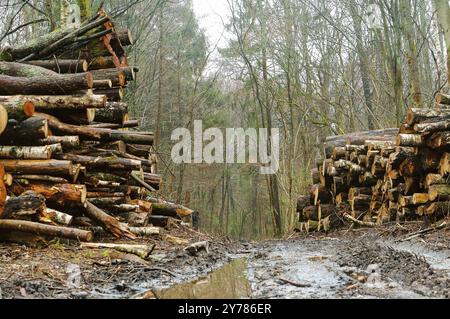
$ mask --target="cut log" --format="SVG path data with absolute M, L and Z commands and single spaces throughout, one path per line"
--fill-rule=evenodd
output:
M 16 220 L 0 220 L 0 229 L 2 232 L 9 231 L 17 231 L 35 234 L 38 235 L 63 238 L 88 242 L 92 240 L 93 236 L 92 232 L 72 228 L 53 226 L 28 221 Z
M 44 119 L 32 117 L 18 124 L 9 123 L 6 129 L 0 137 L 0 143 L 4 145 L 31 145 L 35 144 L 35 140 L 44 139 L 48 137 L 48 122 Z
M 435 149 L 444 148 L 450 145 L 450 132 L 436 132 L 438 133 L 434 133 L 427 141 L 427 144 L 430 148 Z
M 42 60 L 28 61 L 24 63 L 27 64 L 41 67 L 52 71 L 58 73 L 82 73 L 88 71 L 88 62 L 85 60 L 58 59 L 57 59 L 51 60 Z
M 0 159 L 33 159 L 37 160 L 41 159 L 46 160 L 51 158 L 52 152 L 52 147 L 48 146 L 37 147 L 19 146 L 0 146 Z
M 124 91 L 122 87 L 114 87 L 110 89 L 98 89 L 94 90 L 95 94 L 103 95 L 107 96 L 107 100 L 113 102 L 120 102 L 123 100 L 124 96 Z
M 448 184 L 450 183 L 450 179 L 447 177 L 445 177 L 441 176 L 443 175 L 430 173 L 429 175 L 428 173 L 425 179 L 424 185 L 427 190 L 430 186 L 440 184 Z
M 126 30 L 117 32 L 116 35 L 122 45 L 125 46 L 133 45 L 134 43 L 131 32 L 132 31 L 128 29 Z
M 302 196 L 299 196 L 297 200 L 296 210 L 297 212 L 301 212 L 304 208 L 310 205 L 311 201 L 310 196 L 306 195 Z
M 439 164 L 439 172 L 441 176 L 447 176 L 450 172 L 450 153 L 444 153 L 441 158 Z
M 80 140 L 78 136 L 49 136 L 49 137 L 39 140 L 38 144 L 45 145 L 49 145 L 60 144 L 63 148 L 64 150 L 69 149 L 73 149 L 79 147 L 80 143 Z
M 109 158 L 97 157 L 85 156 L 69 154 L 61 154 L 56 157 L 62 160 L 72 161 L 73 163 L 77 163 L 87 167 L 90 169 L 95 169 L 118 170 L 141 170 L 141 162 L 136 160 L 120 158 L 115 158 L 113 157 Z
M 446 201 L 442 201 L 440 202 L 436 202 L 429 205 L 425 210 L 425 214 L 440 217 L 444 217 L 449 216 L 450 212 L 450 202 Z
M 396 144 L 399 146 L 405 146 L 418 147 L 424 145 L 421 135 L 415 134 L 399 134 L 397 137 Z
M 26 174 L 43 175 L 60 176 L 64 177 L 71 176 L 73 171 L 72 164 L 70 161 L 49 160 L 0 160 L 0 164 L 4 166 L 6 171 L 15 174 Z
M 152 214 L 156 215 L 174 217 L 184 217 L 191 216 L 195 211 L 184 206 L 149 196 L 146 196 L 146 201 L 152 202 Z
M 126 103 L 114 102 L 108 102 L 106 107 L 100 110 L 97 110 L 96 115 L 96 121 L 106 123 L 119 124 L 121 128 L 128 119 L 128 108 Z
M 450 95 L 445 94 L 441 93 L 438 93 L 435 99 L 438 104 L 450 105 Z
M 68 180 L 64 178 L 51 176 L 47 175 L 14 175 L 14 179 L 20 179 L 36 181 L 49 182 L 54 183 L 67 184 L 68 182 Z
M 413 205 L 417 205 L 415 206 L 427 204 L 430 202 L 430 198 L 428 193 L 415 193 L 413 196 L 412 201 Z
M 51 77 L 58 76 L 58 74 L 43 67 L 25 64 L 13 62 L 4 62 L 0 61 L 0 75 L 4 75 L 14 77 L 32 78 L 33 77 Z
M 137 237 L 125 228 L 123 225 L 119 223 L 119 221 L 113 217 L 107 214 L 103 211 L 91 203 L 92 202 L 87 201 L 86 203 L 85 212 L 86 216 L 87 216 L 94 221 L 100 226 L 113 235 L 118 238 L 125 237 L 130 239 L 134 239 Z
M 413 108 L 407 111 L 406 119 L 406 123 L 410 125 L 414 125 L 414 124 L 423 122 L 431 119 L 438 118 L 443 119 L 441 120 L 450 119 L 450 110 L 441 109 Z
M 150 154 L 150 147 L 149 147 L 145 145 L 130 144 L 126 144 L 126 152 L 136 156 L 144 158 L 148 158 Z
M 62 133 L 72 135 L 79 135 L 80 137 L 93 139 L 94 140 L 100 140 L 103 138 L 109 138 L 109 131 L 105 130 L 92 128 L 73 125 L 64 123 L 60 121 L 55 117 L 47 114 L 40 113 L 36 113 L 35 117 L 40 119 L 47 120 L 50 127 Z
M 142 259 L 146 259 L 150 255 L 153 250 L 154 246 L 140 245 L 119 244 L 103 243 L 84 243 L 80 245 L 80 248 L 84 248 L 105 249 L 112 249 L 117 250 L 122 252 L 136 255 L 142 258 Z
M 45 197 L 41 195 L 34 192 L 26 192 L 21 194 L 17 197 L 9 197 L 6 201 L 5 207 L 2 215 L 0 215 L 0 218 L 5 219 L 27 219 L 27 217 L 32 217 L 36 215 L 44 212 L 46 208 L 45 201 Z
M 4 132 L 8 124 L 8 113 L 6 109 L 3 105 L 0 104 L 0 135 Z
M 0 96 L 0 103 L 6 104 L 18 108 L 22 107 L 27 102 L 31 102 L 37 110 L 47 111 L 50 110 L 77 110 L 91 108 L 102 108 L 106 106 L 106 96 L 100 95 L 84 95 L 80 96 L 64 95 L 17 95 L 13 96 Z
M 437 184 L 435 185 L 431 185 L 428 190 L 430 201 L 437 201 L 435 200 L 441 201 L 445 201 L 450 199 L 450 185 L 441 184 Z
M 32 191 L 39 194 L 43 195 L 48 201 L 62 205 L 66 203 L 85 203 L 87 194 L 86 186 L 82 185 L 68 184 L 58 184 L 40 183 L 33 181 L 21 180 L 17 180 L 17 184 L 14 184 L 11 188 L 11 190 L 14 194 L 19 195 L 26 191 Z
M 4 118 L 7 122 L 8 119 L 13 119 L 18 121 L 22 121 L 32 116 L 35 112 L 35 106 L 33 102 L 28 100 L 19 101 L 15 101 L 8 97 L 0 96 L 0 105 L 4 108 L 7 113 L 7 118 L 3 113 L 2 118 L 2 124 Z
M 109 56 L 101 56 L 94 58 L 89 64 L 89 70 L 95 70 L 102 69 L 115 68 L 116 66 L 114 62 L 113 57 Z
M 398 128 L 391 128 L 382 130 L 352 133 L 347 135 L 335 136 L 327 138 L 324 144 L 324 152 L 326 158 L 331 158 L 333 149 L 336 147 L 343 147 L 346 145 L 364 145 L 366 140 L 389 141 L 395 141 L 395 138 L 399 131 Z
M 109 80 L 112 82 L 112 86 L 115 87 L 122 87 L 125 85 L 126 81 L 125 77 L 125 73 L 115 68 L 111 68 L 113 69 L 102 69 L 91 71 L 90 71 L 92 75 L 94 80 Z
M 79 91 L 79 90 L 90 89 L 93 87 L 93 79 L 91 73 L 81 73 L 70 75 L 72 74 L 53 76 L 55 77 L 42 76 L 29 78 L 19 77 L 13 77 L 5 75 L 0 75 L 0 94 L 5 95 L 13 95 L 20 94 L 24 95 L 47 94 L 55 95 L 68 94 Z

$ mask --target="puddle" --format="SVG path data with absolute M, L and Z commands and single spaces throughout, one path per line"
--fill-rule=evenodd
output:
M 247 259 L 238 259 L 209 274 L 194 281 L 176 285 L 166 289 L 152 291 L 154 298 L 161 299 L 235 299 L 250 298 L 251 294 L 251 287 L 247 275 Z

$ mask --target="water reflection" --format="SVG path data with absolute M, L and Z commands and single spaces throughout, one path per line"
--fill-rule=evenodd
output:
M 238 259 L 211 273 L 206 276 L 192 282 L 179 284 L 163 290 L 153 291 L 155 297 L 159 299 L 226 299 L 249 298 L 251 295 L 251 287 L 246 274 L 247 272 L 247 261 L 244 259 Z

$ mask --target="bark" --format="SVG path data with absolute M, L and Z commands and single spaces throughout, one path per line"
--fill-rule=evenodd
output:
M 52 154 L 52 148 L 48 146 L 37 147 L 19 146 L 0 146 L 0 158 L 5 159 L 36 159 L 34 160 L 44 159 L 42 160 L 50 159 Z
M 78 136 L 49 136 L 49 137 L 39 140 L 38 144 L 45 145 L 61 144 L 64 150 L 78 148 L 80 145 L 80 140 Z
M 55 59 L 51 60 L 40 60 L 30 61 L 24 62 L 27 64 L 41 67 L 52 71 L 58 73 L 66 74 L 67 73 L 82 73 L 88 71 L 88 61 L 81 59 L 82 60 L 70 59 Z
M 423 146 L 424 144 L 423 140 L 421 135 L 415 134 L 398 134 L 396 143 L 398 146 L 415 147 Z
M 9 76 L 14 77 L 32 78 L 33 77 L 52 77 L 57 76 L 59 74 L 42 67 L 13 62 L 0 62 L 0 74 Z
M 0 104 L 0 135 L 4 132 L 8 124 L 8 113 L 6 109 L 3 105 Z
M 35 105 L 32 101 L 28 100 L 18 101 L 13 101 L 14 97 L 0 96 L 0 104 L 4 109 L 2 109 L 2 124 L 7 122 L 9 118 L 10 119 L 14 119 L 18 121 L 22 121 L 32 116 L 35 112 Z M 6 118 L 5 116 L 5 112 L 6 110 Z
M 86 186 L 82 185 L 68 184 L 59 184 L 41 183 L 30 181 L 23 180 L 13 186 L 11 190 L 14 194 L 19 195 L 26 191 L 32 191 L 42 195 L 49 201 L 60 205 L 64 205 L 66 203 L 78 203 L 82 204 L 85 203 L 87 194 Z
M 103 243 L 84 243 L 80 245 L 80 248 L 84 248 L 107 249 L 112 249 L 120 251 L 125 253 L 132 254 L 136 255 L 145 260 L 150 255 L 153 250 L 154 246 L 140 245 L 119 244 Z
M 122 87 L 125 85 L 126 81 L 125 73 L 115 68 L 111 69 L 102 69 L 91 71 L 89 72 L 93 75 L 93 80 L 109 80 L 112 82 L 112 86 L 115 87 Z
M 9 105 L 10 108 L 24 108 L 25 103 L 32 103 L 36 109 L 40 111 L 63 110 L 81 110 L 91 108 L 104 108 L 106 105 L 106 97 L 101 95 L 85 95 L 81 96 L 65 95 L 16 95 L 12 96 L 0 96 L 0 104 Z
M 97 110 L 96 115 L 96 121 L 98 122 L 118 124 L 123 127 L 125 122 L 128 120 L 128 108 L 126 103 L 108 102 L 107 106 L 101 110 Z
M 7 128 L 0 138 L 1 143 L 12 145 L 13 144 L 23 145 L 32 144 L 36 139 L 47 138 L 48 132 L 48 124 L 46 120 L 33 117 L 26 120 L 18 124 L 17 124 L 12 121 L 9 123 Z
M 113 86 L 113 82 L 111 80 L 105 79 L 107 80 L 94 80 L 93 84 L 93 88 L 96 89 L 111 89 Z
M 6 200 L 6 202 L 3 213 L 0 218 L 5 219 L 19 219 L 23 220 L 28 218 L 44 212 L 46 208 L 45 201 L 45 197 L 41 195 L 34 192 L 26 192 L 17 197 L 11 197 Z
M 38 76 L 29 78 L 21 77 L 13 77 L 5 75 L 0 75 L 0 94 L 7 95 L 15 95 L 19 94 L 26 95 L 45 94 L 58 95 L 71 94 L 80 90 L 89 89 L 93 88 L 93 79 L 91 73 L 82 73 L 76 74 L 59 75 L 51 77 L 45 76 Z
M 115 68 L 116 66 L 114 62 L 114 59 L 110 56 L 101 56 L 94 58 L 89 64 L 89 70 L 97 70 L 102 69 Z
M 150 148 L 149 146 L 133 144 L 129 143 L 127 144 L 126 145 L 126 152 L 131 154 L 137 156 L 144 158 L 149 158 L 150 152 Z
M 107 214 L 103 211 L 91 203 L 92 202 L 87 201 L 86 203 L 85 212 L 86 216 L 87 216 L 107 231 L 116 237 L 119 238 L 125 237 L 130 239 L 134 239 L 137 237 L 127 230 L 124 226 L 120 224 L 118 220 L 111 216 Z
M 109 170 L 141 170 L 141 162 L 136 160 L 110 157 L 111 158 L 99 157 L 95 157 L 78 155 L 68 154 L 62 154 L 58 156 L 59 159 L 71 161 L 85 166 L 90 169 Z
M 398 128 L 390 128 L 388 129 L 379 130 L 373 131 L 369 131 L 353 133 L 345 135 L 337 136 L 327 137 L 324 144 L 324 150 L 326 158 L 330 158 L 335 147 L 344 147 L 347 145 L 363 145 L 367 140 L 388 141 L 394 141 L 398 133 Z
M 441 201 L 445 201 L 450 199 L 450 185 L 447 185 L 439 184 L 437 185 L 431 185 L 428 190 L 430 201 L 437 201 L 435 200 Z
M 139 121 L 137 120 L 127 120 L 121 125 L 122 124 L 106 123 L 99 123 L 97 122 L 90 125 L 89 124 L 90 127 L 99 128 L 111 129 L 130 128 L 135 128 L 139 126 Z M 123 151 L 125 152 L 126 151 L 126 147 Z M 97 118 L 97 113 L 96 115 L 96 120 Z
M 126 30 L 120 31 L 115 34 L 115 36 L 119 39 L 120 43 L 124 46 L 128 46 L 134 44 L 133 38 L 131 32 L 131 30 L 127 29 Z
M 182 217 L 186 217 L 191 215 L 195 212 L 192 209 L 170 202 L 159 199 L 150 196 L 146 196 L 146 201 L 152 202 L 152 214 L 157 215 L 163 216 L 178 217 L 178 216 Z
M 406 123 L 410 125 L 415 125 L 413 124 L 419 123 L 432 119 L 439 118 L 442 120 L 450 119 L 450 110 L 444 109 L 428 109 L 416 108 L 412 108 L 407 111 L 406 119 Z
M 35 39 L 31 41 L 28 41 L 22 45 L 14 47 L 8 47 L 0 50 L 0 60 L 11 61 L 22 59 L 27 60 L 34 60 L 38 59 L 42 56 L 50 55 L 57 50 L 71 42 L 81 35 L 101 25 L 109 20 L 109 18 L 104 16 L 98 16 L 93 22 L 83 23 L 80 28 L 66 28 L 57 30 Z
M 73 172 L 72 164 L 70 161 L 48 160 L 0 160 L 0 164 L 4 166 L 6 171 L 11 173 L 18 174 L 33 174 L 38 175 L 63 176 L 72 176 Z
M 103 95 L 107 96 L 107 100 L 111 102 L 120 102 L 123 100 L 124 96 L 124 91 L 122 87 L 114 87 L 110 89 L 98 89 L 94 90 L 95 95 L 96 94 Z
M 93 236 L 92 232 L 88 231 L 81 230 L 74 228 L 70 228 L 54 226 L 46 225 L 39 223 L 32 222 L 28 221 L 12 220 L 0 220 L 0 228 L 3 232 L 8 231 L 17 231 L 29 233 L 44 236 L 64 238 L 88 242 L 92 240 Z

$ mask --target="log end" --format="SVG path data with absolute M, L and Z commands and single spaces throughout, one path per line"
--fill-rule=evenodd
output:
M 5 108 L 1 104 L 0 106 L 0 134 L 4 132 L 7 126 L 8 120 L 8 114 Z
M 86 79 L 88 88 L 91 89 L 94 87 L 94 78 L 92 74 L 93 73 L 87 72 L 86 75 Z
M 23 110 L 25 114 L 26 115 L 30 117 L 34 115 L 35 111 L 35 106 L 33 102 L 29 101 L 26 101 L 23 106 Z

